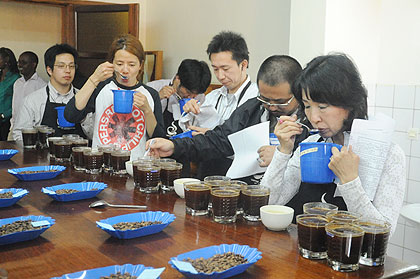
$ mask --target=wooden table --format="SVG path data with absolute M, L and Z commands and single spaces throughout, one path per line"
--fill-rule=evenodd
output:
M 164 194 L 143 194 L 134 189 L 133 178 L 120 178 L 103 175 L 94 176 L 74 171 L 68 166 L 67 170 L 54 179 L 29 182 L 20 181 L 8 173 L 6 169 L 19 167 L 49 164 L 46 151 L 33 150 L 27 151 L 18 148 L 20 152 L 9 161 L 0 161 L 0 188 L 14 187 L 25 188 L 31 192 L 14 206 L 0 209 L 0 219 L 25 215 L 41 215 L 53 217 L 57 222 L 38 238 L 30 241 L 0 246 L 0 266 L 9 272 L 9 278 L 48 278 L 78 271 L 112 265 L 129 263 L 155 267 L 167 267 L 160 278 L 183 278 L 182 274 L 173 269 L 168 262 L 171 257 L 193 250 L 213 245 L 238 243 L 255 247 L 262 252 L 262 259 L 252 266 L 244 273 L 233 278 L 406 278 L 420 275 L 420 267 L 403 263 L 391 257 L 387 257 L 384 267 L 361 267 L 359 271 L 351 273 L 342 273 L 334 271 L 323 261 L 313 261 L 302 258 L 297 252 L 297 237 L 296 226 L 292 225 L 288 231 L 278 232 L 269 231 L 259 222 L 247 222 L 240 218 L 236 223 L 223 225 L 213 222 L 209 217 L 194 217 L 185 214 L 185 202 L 174 193 Z M 41 192 L 41 188 L 66 183 L 83 181 L 103 181 L 109 185 L 98 197 L 112 203 L 129 204 L 145 204 L 152 210 L 166 211 L 175 214 L 176 220 L 160 233 L 131 240 L 121 240 L 113 238 L 103 231 L 96 227 L 95 221 L 136 211 L 124 209 L 105 208 L 98 210 L 91 209 L 87 206 L 98 198 L 64 203 L 55 201 Z M 16 148 L 13 143 L 0 142 L 0 148 Z

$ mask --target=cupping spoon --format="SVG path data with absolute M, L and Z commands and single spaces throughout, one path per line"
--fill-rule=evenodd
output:
M 89 207 L 92 208 L 103 206 L 117 207 L 121 208 L 125 208 L 142 209 L 147 209 L 147 206 L 133 205 L 117 205 L 111 204 L 107 202 L 104 200 L 98 200 L 100 201 L 96 201 L 90 204 Z

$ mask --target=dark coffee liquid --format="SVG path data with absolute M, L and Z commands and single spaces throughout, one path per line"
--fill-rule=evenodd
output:
M 385 255 L 387 249 L 387 245 L 389 237 L 389 231 L 384 232 L 378 227 L 373 224 L 371 226 L 365 225 L 361 226 L 365 233 L 363 240 L 362 251 L 362 255 L 367 258 L 379 258 Z
M 141 188 L 146 188 L 153 187 L 151 188 L 157 187 L 160 181 L 160 170 L 139 170 L 138 168 L 134 168 L 133 172 L 137 172 L 136 177 L 137 181 L 135 180 L 136 185 L 140 187 Z
M 166 169 L 162 168 L 160 174 L 161 181 L 163 185 L 170 186 L 174 186 L 174 180 L 178 179 L 181 175 L 181 169 Z
M 114 151 L 110 150 L 104 150 L 103 153 L 104 167 L 108 168 L 111 167 L 111 153 Z
M 216 192 L 216 191 L 211 194 L 212 202 L 212 208 L 214 216 L 233 216 L 236 214 L 238 199 L 239 199 L 239 195 L 232 194 L 230 193 L 225 193 L 229 191 L 226 191 L 221 190 Z M 230 194 L 232 195 L 227 195 Z
M 46 146 L 47 142 L 47 138 L 53 133 L 46 133 L 38 132 L 39 143 L 44 146 Z
M 26 133 L 22 132 L 23 140 L 23 145 L 26 146 L 34 146 L 36 145 L 38 136 L 37 133 Z
M 83 150 L 81 151 L 73 151 L 72 156 L 73 154 L 73 164 L 82 168 L 85 168 L 84 161 L 84 159 Z
M 126 168 L 125 163 L 130 160 L 130 155 L 123 155 L 117 154 L 119 155 L 111 155 L 111 165 L 114 172 L 117 172 L 122 170 L 126 170 Z M 104 155 L 105 157 L 105 153 L 104 151 Z
M 305 217 L 298 220 L 297 222 L 298 230 L 298 239 L 300 247 L 308 250 L 314 252 L 323 252 L 327 251 L 327 243 L 326 238 L 327 236 L 325 232 L 325 226 L 327 223 L 327 221 L 323 219 L 314 217 Z
M 190 190 L 185 189 L 185 192 L 186 206 L 194 210 L 207 210 L 210 197 L 210 189 L 201 190 L 189 189 Z
M 85 166 L 87 170 L 92 170 L 96 169 L 96 170 L 101 168 L 103 163 L 103 156 L 101 155 L 88 154 L 90 153 L 86 154 L 84 154 L 84 160 Z
M 253 216 L 259 216 L 260 214 L 260 207 L 261 207 L 268 204 L 269 197 L 268 193 L 267 195 L 260 195 L 256 194 L 248 195 L 247 193 L 243 193 L 243 198 L 242 200 L 244 213 Z
M 332 231 L 339 233 L 335 235 L 330 234 L 332 233 L 327 232 L 327 252 L 329 260 L 337 261 L 344 264 L 357 264 L 359 261 L 362 245 L 363 239 L 363 235 L 357 236 L 340 236 L 340 234 L 359 233 L 359 231 L 351 228 L 337 228 Z
M 56 158 L 70 158 L 71 154 L 71 144 L 67 142 L 56 142 L 55 145 L 55 154 Z

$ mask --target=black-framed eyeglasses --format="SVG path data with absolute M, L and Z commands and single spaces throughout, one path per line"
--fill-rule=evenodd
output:
M 262 99 L 261 95 L 258 95 L 256 99 L 265 105 L 269 106 L 273 106 L 284 107 L 289 105 L 295 97 L 294 98 L 294 94 L 286 103 L 280 103 L 282 104 L 276 103 L 270 103 L 270 102 L 263 99 Z
M 63 70 L 67 68 L 67 66 L 70 70 L 74 70 L 78 68 L 76 67 L 79 65 L 75 64 L 70 64 L 61 63 L 57 64 L 54 64 L 54 66 L 61 70 Z

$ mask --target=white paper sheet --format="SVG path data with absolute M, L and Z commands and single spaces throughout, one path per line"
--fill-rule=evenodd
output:
M 201 105 L 199 114 L 189 113 L 180 117 L 179 121 L 179 125 L 185 132 L 190 125 L 196 126 L 204 128 L 212 129 L 219 125 L 223 123 L 221 116 L 217 112 L 213 106 L 214 105 Z
M 395 125 L 395 121 L 391 118 L 381 113 L 374 116 L 369 116 L 369 120 L 356 119 L 353 121 L 349 143 L 352 147 L 354 152 L 360 157 L 359 170 L 359 175 L 364 189 L 371 201 L 374 198 L 384 165 L 390 146 Z
M 230 135 L 228 137 L 234 150 L 234 160 L 226 175 L 234 179 L 244 177 L 255 174 L 265 172 L 266 167 L 260 167 L 257 160 L 259 157 L 257 150 L 264 145 L 269 145 L 269 121 L 268 121 L 247 128 Z

